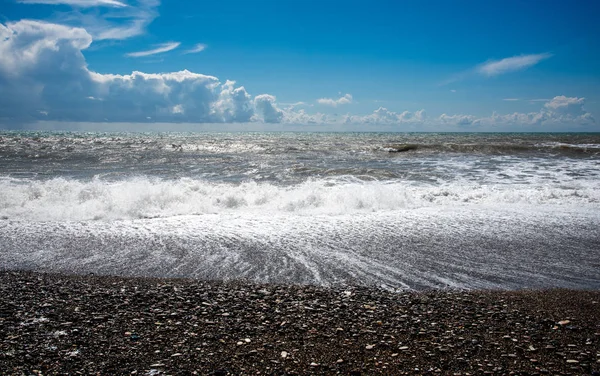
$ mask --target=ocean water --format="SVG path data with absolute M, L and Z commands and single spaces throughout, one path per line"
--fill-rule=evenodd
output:
M 392 289 L 463 288 L 497 288 L 512 289 L 545 287 L 600 288 L 600 134 L 268 133 L 195 133 L 189 134 L 0 132 L 0 268 L 137 276 L 186 277 L 209 279 L 239 279 L 275 283 L 304 283 L 328 286 L 351 284 L 372 285 Z

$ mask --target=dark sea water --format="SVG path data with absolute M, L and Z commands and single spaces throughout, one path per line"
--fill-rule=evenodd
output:
M 349 283 L 397 288 L 518 288 L 541 287 L 600 288 L 600 134 L 266 133 L 132 134 L 0 132 L 0 267 L 82 273 L 254 280 L 263 282 L 332 285 Z

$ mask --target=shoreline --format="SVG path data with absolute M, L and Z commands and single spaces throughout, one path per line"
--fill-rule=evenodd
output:
M 240 281 L 225 282 L 181 279 L 142 278 L 54 274 L 29 271 L 0 271 L 0 368 L 9 374 L 66 374 L 81 373 L 154 375 L 171 374 L 291 374 L 457 374 L 600 374 L 600 290 L 436 290 L 391 292 L 373 288 L 352 286 L 328 288 L 306 285 L 271 285 Z

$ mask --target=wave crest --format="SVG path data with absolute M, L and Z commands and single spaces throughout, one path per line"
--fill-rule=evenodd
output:
M 361 181 L 351 177 L 331 179 L 313 179 L 297 185 L 281 186 L 266 183 L 246 182 L 239 184 L 215 183 L 196 179 L 184 178 L 177 180 L 167 180 L 140 177 L 119 181 L 105 181 L 99 178 L 88 181 L 60 178 L 46 180 L 0 179 L 0 217 L 4 219 L 39 221 L 71 221 L 128 219 L 228 213 L 249 214 L 287 213 L 297 215 L 339 215 L 366 212 L 384 212 L 436 206 L 441 208 L 462 205 L 510 206 L 515 205 L 577 205 L 594 209 L 600 206 L 600 190 L 593 186 L 563 187 L 554 187 L 527 185 L 479 185 L 458 183 L 449 183 L 442 185 L 429 185 L 398 181 Z

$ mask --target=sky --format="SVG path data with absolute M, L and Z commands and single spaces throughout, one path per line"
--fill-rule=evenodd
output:
M 600 131 L 600 2 L 593 0 L 547 1 L 503 0 L 339 1 L 223 0 L 215 1 L 157 0 L 0 0 L 0 129 L 175 130 L 444 131 Z

